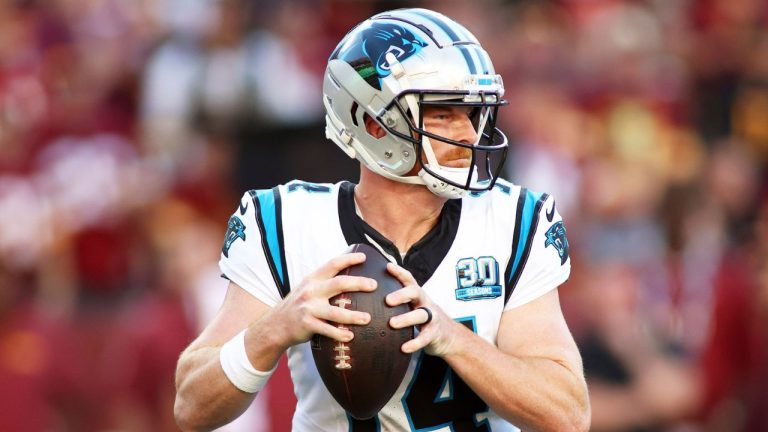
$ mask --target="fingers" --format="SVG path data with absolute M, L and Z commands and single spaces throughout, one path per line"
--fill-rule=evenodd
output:
M 414 302 L 414 306 L 420 305 L 421 291 L 418 284 L 409 271 L 401 267 L 391 263 L 387 264 L 387 270 L 400 281 L 404 288 L 401 289 L 390 294 L 386 297 L 386 303 L 390 306 L 395 306 L 411 302 Z
M 320 280 L 333 278 L 335 276 L 343 270 L 351 266 L 364 262 L 366 258 L 365 253 L 354 253 L 344 254 L 333 258 L 319 268 L 308 276 L 313 279 Z
M 377 283 L 375 279 L 357 276 L 338 275 L 330 279 L 320 282 L 318 286 L 318 290 L 319 294 L 327 298 L 329 298 L 344 292 L 349 292 L 364 291 L 369 292 L 375 290 Z
M 353 332 L 344 326 L 347 325 L 365 325 L 369 323 L 371 318 L 369 313 L 346 309 L 338 306 L 328 305 L 325 307 L 319 308 L 312 314 L 306 316 L 305 322 L 305 326 L 316 334 L 320 334 L 339 341 L 346 342 L 350 341 L 353 337 Z
M 318 282 L 318 292 L 327 298 L 332 297 L 343 292 L 364 291 L 370 291 L 374 290 L 377 284 L 375 280 L 370 278 L 342 275 L 338 274 L 350 266 L 359 264 L 365 261 L 366 257 L 364 253 L 352 253 L 338 256 L 332 259 L 308 276 L 308 279 Z
M 324 297 L 311 297 L 308 293 L 304 293 L 295 299 L 294 304 L 283 309 L 285 320 L 292 323 L 289 327 L 293 334 L 294 344 L 303 342 L 311 338 L 311 334 L 319 334 L 338 341 L 347 342 L 353 338 L 353 332 L 345 327 L 353 325 L 365 325 L 369 323 L 371 318 L 369 313 L 350 309 L 330 304 L 328 299 Z
M 403 286 L 414 285 L 419 285 L 415 279 L 409 271 L 393 263 L 387 263 L 387 268 L 388 272 L 397 278 Z
M 340 324 L 357 325 L 364 325 L 370 323 L 370 315 L 369 313 L 352 310 L 337 306 L 330 306 L 316 311 L 315 316 L 318 318 Z
M 397 329 L 413 326 L 420 326 L 420 331 L 416 337 L 402 344 L 400 349 L 406 354 L 415 352 L 429 346 L 435 338 L 436 325 L 427 325 L 432 319 L 426 311 L 422 308 L 418 308 L 411 311 L 394 317 L 390 319 L 390 326 Z
M 421 300 L 422 293 L 421 289 L 416 285 L 410 285 L 389 294 L 385 299 L 387 304 L 392 307 L 407 303 L 413 303 L 414 308 L 422 305 L 422 298 Z
M 412 353 L 425 348 L 429 346 L 434 339 L 434 327 L 429 326 L 425 326 L 418 336 L 402 344 L 401 347 L 402 352 L 407 354 Z
M 395 329 L 399 329 L 407 327 L 426 324 L 430 318 L 423 308 L 418 308 L 406 313 L 391 318 L 389 322 L 391 327 Z
M 341 327 L 336 324 L 327 322 L 323 320 L 307 316 L 304 325 L 310 332 L 310 334 L 319 334 L 338 341 L 344 342 L 348 342 L 352 340 L 354 336 L 353 332 L 346 328 Z

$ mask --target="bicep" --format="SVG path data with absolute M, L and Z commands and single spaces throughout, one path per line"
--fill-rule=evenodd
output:
M 199 348 L 220 346 L 268 312 L 272 308 L 261 301 L 234 282 L 230 282 L 224 301 L 215 316 L 198 337 L 186 350 L 194 350 Z
M 520 357 L 540 357 L 566 363 L 575 372 L 581 373 L 582 365 L 580 354 L 568 327 L 560 307 L 558 289 L 553 289 L 538 298 L 518 307 L 505 311 L 502 316 L 497 338 L 497 345 L 501 351 Z

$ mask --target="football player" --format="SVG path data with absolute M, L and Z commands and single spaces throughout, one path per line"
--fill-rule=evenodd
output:
M 508 145 L 506 137 L 496 126 L 497 110 L 505 104 L 503 83 L 486 52 L 468 30 L 448 17 L 425 9 L 401 9 L 376 15 L 350 30 L 330 56 L 323 85 L 327 137 L 362 165 L 359 183 L 317 184 L 295 181 L 266 190 L 247 191 L 230 220 L 219 266 L 230 283 L 225 300 L 215 319 L 185 351 L 178 362 L 175 415 L 184 430 L 211 429 L 228 422 L 243 412 L 266 382 L 282 354 L 286 351 L 298 402 L 293 420 L 294 431 L 490 430 L 499 431 L 535 430 L 580 431 L 589 429 L 589 405 L 580 356 L 562 314 L 556 288 L 569 278 L 570 264 L 566 230 L 552 198 L 498 178 Z M 370 243 L 391 260 L 388 269 L 404 286 L 386 298 L 390 305 L 410 303 L 414 309 L 390 320 L 392 327 L 419 326 L 418 335 L 400 347 L 405 353 L 414 353 L 407 374 L 389 403 L 373 418 L 363 421 L 349 417 L 322 384 L 308 342 L 315 333 L 346 342 L 354 336 L 348 329 L 328 323 L 367 324 L 369 314 L 331 305 L 328 299 L 342 292 L 375 290 L 375 280 L 336 274 L 364 260 L 364 255 L 343 253 L 353 243 Z

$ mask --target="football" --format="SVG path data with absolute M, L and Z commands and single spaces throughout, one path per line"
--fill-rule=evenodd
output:
M 311 345 L 314 360 L 323 382 L 333 397 L 352 416 L 360 420 L 374 417 L 394 394 L 401 383 L 409 365 L 411 355 L 401 352 L 401 345 L 414 337 L 414 328 L 394 329 L 389 326 L 389 318 L 408 312 L 412 308 L 408 304 L 391 307 L 385 303 L 385 296 L 403 287 L 400 282 L 386 270 L 387 259 L 374 247 L 364 244 L 353 244 L 348 252 L 364 252 L 367 258 L 364 263 L 347 268 L 341 274 L 369 277 L 378 281 L 377 289 L 372 292 L 359 292 L 343 293 L 332 298 L 331 303 L 343 308 L 367 312 L 372 316 L 369 324 L 361 326 L 354 325 L 344 326 L 354 332 L 354 338 L 346 344 L 318 334 L 313 337 Z

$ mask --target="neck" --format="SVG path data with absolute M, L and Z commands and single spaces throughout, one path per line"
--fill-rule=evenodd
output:
M 355 190 L 355 200 L 366 222 L 392 242 L 400 252 L 407 252 L 413 244 L 417 242 L 433 228 L 437 223 L 444 204 L 448 199 L 438 197 L 432 193 L 424 186 L 403 183 L 391 180 L 374 173 L 362 166 L 360 180 Z

